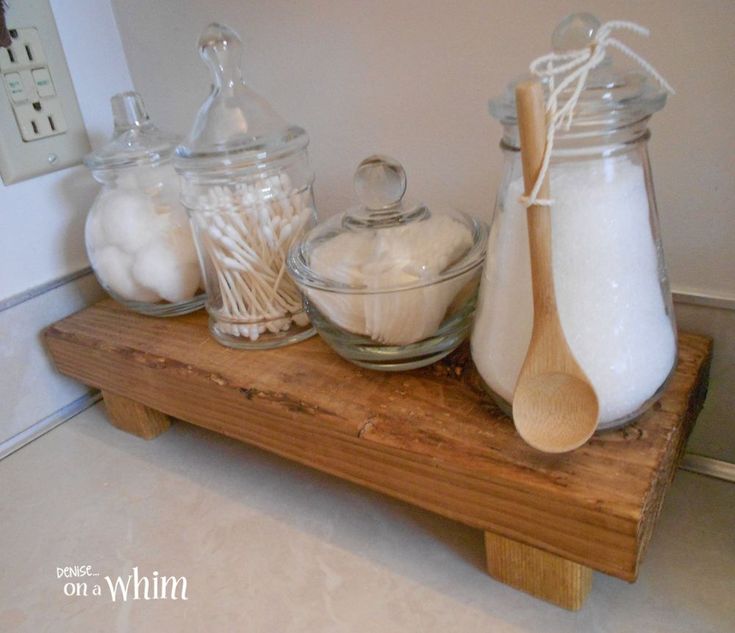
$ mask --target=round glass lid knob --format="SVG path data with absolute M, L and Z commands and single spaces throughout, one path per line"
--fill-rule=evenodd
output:
M 575 13 L 567 16 L 559 23 L 553 32 L 552 37 L 552 46 L 554 51 L 558 53 L 586 48 L 593 40 L 595 35 L 601 24 L 598 18 L 590 13 Z
M 354 188 L 361 203 L 368 209 L 374 210 L 389 209 L 398 206 L 406 191 L 407 181 L 405 172 L 402 166 L 398 161 L 383 155 L 373 155 L 362 161 L 357 168 L 354 177 Z

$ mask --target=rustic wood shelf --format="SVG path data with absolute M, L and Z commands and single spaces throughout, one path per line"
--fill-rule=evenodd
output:
M 148 439 L 169 428 L 168 415 L 193 423 L 392 496 L 485 531 L 489 573 L 500 580 L 566 608 L 579 609 L 590 586 L 593 569 L 633 582 L 686 440 L 705 399 L 711 350 L 710 339 L 681 332 L 678 368 L 664 395 L 642 419 L 622 429 L 598 434 L 585 447 L 565 456 L 544 455 L 526 446 L 515 433 L 511 421 L 488 399 L 464 347 L 434 366 L 405 373 L 380 373 L 358 368 L 339 358 L 318 338 L 277 350 L 243 352 L 227 349 L 210 338 L 203 312 L 169 320 L 133 314 L 108 299 L 48 327 L 44 338 L 59 371 L 102 390 L 112 424 Z

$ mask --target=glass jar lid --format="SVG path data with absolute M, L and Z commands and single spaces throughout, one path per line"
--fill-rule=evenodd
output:
M 92 171 L 130 167 L 149 164 L 154 165 L 170 160 L 179 139 L 174 135 L 161 131 L 151 122 L 140 94 L 136 92 L 123 92 L 115 95 L 110 99 L 114 122 L 113 138 L 101 148 L 85 156 L 84 163 Z
M 212 90 L 198 112 L 193 126 L 189 134 L 176 150 L 176 168 L 180 173 L 195 172 L 228 172 L 252 169 L 262 169 L 263 164 L 286 156 L 307 146 L 309 135 L 301 128 L 287 123 L 264 98 L 248 87 L 243 80 L 241 65 L 242 43 L 236 32 L 226 26 L 212 23 L 202 33 L 198 41 L 199 53 L 211 72 Z
M 360 163 L 354 177 L 354 187 L 360 204 L 319 224 L 291 249 L 288 259 L 289 270 L 298 283 L 310 288 L 339 292 L 354 293 L 397 291 L 424 286 L 458 276 L 480 265 L 484 259 L 488 229 L 484 223 L 462 212 L 430 210 L 425 204 L 403 201 L 407 183 L 405 172 L 400 163 L 388 157 L 376 155 L 367 158 Z
M 569 131 L 559 131 L 559 136 L 589 135 L 603 133 L 607 130 L 618 129 L 645 119 L 665 106 L 667 94 L 657 82 L 642 72 L 623 69 L 613 64 L 611 56 L 606 55 L 603 61 L 590 71 L 575 108 L 573 122 Z M 591 45 L 601 24 L 595 16 L 587 13 L 577 13 L 565 17 L 554 30 L 551 39 L 553 51 L 559 53 L 577 51 Z M 489 102 L 489 112 L 505 126 L 517 126 L 515 97 L 515 88 L 520 83 L 534 77 L 528 74 L 511 81 L 503 94 Z M 550 81 L 544 76 L 541 81 L 548 97 Z M 571 85 L 559 98 L 566 99 L 576 86 Z

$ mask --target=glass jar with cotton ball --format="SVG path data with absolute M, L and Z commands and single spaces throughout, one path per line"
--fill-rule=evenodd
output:
M 97 181 L 103 185 L 88 214 L 85 230 L 87 253 L 99 283 L 118 302 L 140 313 L 156 316 L 170 316 L 184 314 L 201 308 L 204 303 L 203 286 L 194 243 L 186 211 L 180 201 L 179 181 L 171 159 L 178 139 L 161 131 L 150 121 L 140 95 L 134 91 L 113 95 L 111 102 L 114 121 L 114 135 L 111 141 L 85 158 L 85 163 Z
M 245 349 L 270 348 L 297 342 L 313 335 L 314 331 L 304 310 L 300 291 L 286 273 L 286 255 L 290 247 L 316 220 L 312 188 L 314 177 L 307 156 L 308 135 L 302 128 L 287 123 L 266 100 L 244 84 L 241 69 L 241 40 L 234 31 L 223 25 L 211 24 L 202 33 L 198 43 L 200 55 L 212 74 L 212 91 L 198 112 L 190 134 L 177 149 L 176 168 L 182 178 L 182 200 L 190 215 L 207 292 L 210 331 L 216 340 L 229 347 Z

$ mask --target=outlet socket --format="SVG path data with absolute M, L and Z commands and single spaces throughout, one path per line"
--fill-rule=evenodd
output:
M 14 107 L 14 113 L 23 141 L 28 142 L 56 135 L 63 134 L 67 131 L 66 121 L 58 98 L 51 98 L 29 103 L 24 103 Z
M 0 175 L 6 185 L 77 164 L 90 149 L 89 143 L 51 9 L 48 0 L 26 0 L 12 3 L 7 14 L 7 22 L 13 42 L 9 48 L 0 48 L 0 71 L 4 86 L 0 84 Z
M 46 59 L 40 37 L 37 28 L 10 28 L 11 33 L 12 43 L 8 49 L 0 48 L 0 71 L 7 72 L 19 67 L 24 67 L 34 65 L 42 66 L 46 64 Z

